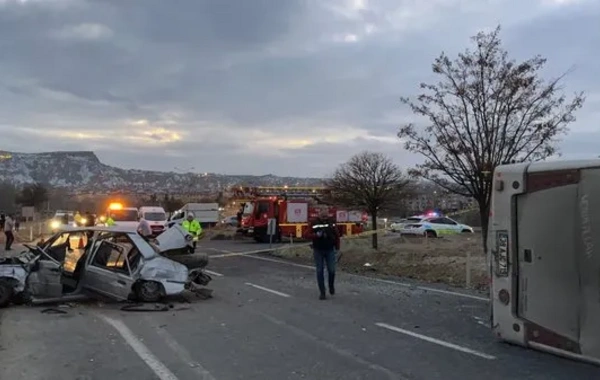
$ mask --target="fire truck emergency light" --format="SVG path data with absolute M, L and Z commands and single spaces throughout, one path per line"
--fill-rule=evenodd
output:
M 119 210 L 123 209 L 123 205 L 120 203 L 112 203 L 109 205 L 109 209 L 112 210 Z

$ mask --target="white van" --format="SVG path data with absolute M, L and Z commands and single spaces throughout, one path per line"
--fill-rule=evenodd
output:
M 114 203 L 109 206 L 107 213 L 107 217 L 109 217 L 114 221 L 114 225 L 122 227 L 126 227 L 137 228 L 139 223 L 138 218 L 138 209 L 134 207 L 124 207 L 118 203 Z
M 145 219 L 149 223 L 152 230 L 153 235 L 157 236 L 163 232 L 166 228 L 167 219 L 167 215 L 165 211 L 162 207 L 154 206 L 143 206 L 139 208 L 139 217 Z
M 220 212 L 218 203 L 189 203 L 184 205 L 181 209 L 175 212 L 170 218 L 168 224 L 169 227 L 175 224 L 181 224 L 187 217 L 188 213 L 193 213 L 194 217 L 200 224 L 202 228 L 213 227 L 220 223 Z

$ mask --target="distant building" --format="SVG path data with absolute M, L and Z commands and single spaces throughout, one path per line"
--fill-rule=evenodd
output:
M 446 212 L 450 212 L 472 208 L 476 206 L 476 203 L 474 199 L 451 193 L 444 189 L 430 185 L 424 185 L 418 189 L 415 196 L 408 198 L 405 202 L 406 208 L 409 213 L 417 213 L 429 209 L 439 209 Z

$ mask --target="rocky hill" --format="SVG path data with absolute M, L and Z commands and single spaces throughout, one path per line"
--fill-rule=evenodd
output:
M 103 164 L 93 152 L 85 151 L 51 152 L 30 154 L 0 151 L 0 181 L 19 186 L 36 182 L 75 192 L 104 193 L 117 191 L 139 193 L 216 192 L 237 185 L 262 186 L 313 186 L 321 183 L 321 179 L 312 178 L 281 177 L 272 175 L 258 176 L 182 173 L 124 169 Z

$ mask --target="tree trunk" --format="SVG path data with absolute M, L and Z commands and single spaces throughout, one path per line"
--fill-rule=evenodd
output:
M 376 211 L 371 213 L 372 217 L 372 230 L 376 232 L 378 227 L 377 224 L 377 213 Z M 372 248 L 377 250 L 378 248 L 378 234 L 375 232 L 372 235 Z
M 487 239 L 488 235 L 489 223 L 490 203 L 485 201 L 479 201 L 479 208 L 482 233 L 483 248 L 484 254 L 487 254 L 488 248 Z

